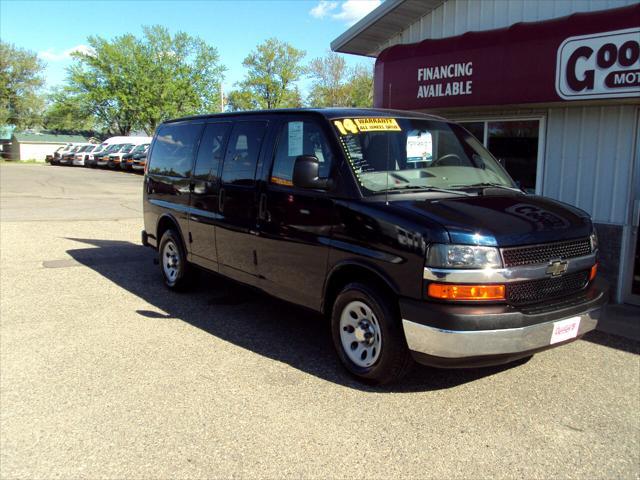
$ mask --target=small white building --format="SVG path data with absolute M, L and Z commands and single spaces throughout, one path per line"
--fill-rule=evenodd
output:
M 612 287 L 613 301 L 640 304 L 640 130 L 640 3 L 636 0 L 387 0 L 331 43 L 333 51 L 377 58 L 374 77 L 374 106 L 378 107 L 436 113 L 461 123 L 492 152 L 524 190 L 578 206 L 591 214 L 600 237 L 600 271 Z
M 12 137 L 11 146 L 11 159 L 18 161 L 34 160 L 44 162 L 47 155 L 51 155 L 61 146 L 71 143 L 85 143 L 88 141 L 85 137 L 78 135 L 63 135 L 47 133 L 14 133 Z

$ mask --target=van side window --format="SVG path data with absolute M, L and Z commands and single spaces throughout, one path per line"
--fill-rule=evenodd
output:
M 213 123 L 206 126 L 200 143 L 194 173 L 194 178 L 207 181 L 211 181 L 217 178 L 219 166 L 224 156 L 224 150 L 231 127 L 229 123 Z
M 259 121 L 253 121 L 251 122 L 238 122 L 234 127 L 227 149 L 222 171 L 222 181 L 226 183 L 249 185 L 253 184 L 255 177 L 255 173 L 262 143 L 266 132 L 267 122 Z
M 169 176 L 186 177 L 190 177 L 195 151 L 203 125 L 202 123 L 179 123 L 162 126 L 159 130 L 151 153 L 149 173 Z
M 319 124 L 314 121 L 304 120 L 306 121 L 290 121 L 284 124 L 279 136 L 270 182 L 275 184 L 292 186 L 293 169 L 296 158 L 301 155 L 312 155 L 319 159 L 319 172 L 320 178 L 327 178 L 330 174 L 331 167 L 333 160 L 333 152 Z

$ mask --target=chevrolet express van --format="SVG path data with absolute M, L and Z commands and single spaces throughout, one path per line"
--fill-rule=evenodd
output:
M 160 124 L 150 147 L 144 182 L 144 217 L 143 244 L 156 248 L 165 284 L 171 289 L 184 289 L 191 283 L 195 266 L 260 289 L 282 299 L 327 315 L 337 355 L 348 371 L 370 384 L 397 381 L 414 362 L 441 367 L 467 367 L 506 363 L 572 341 L 595 328 L 608 294 L 607 286 L 597 277 L 598 242 L 591 220 L 583 210 L 543 197 L 524 194 L 490 153 L 466 129 L 438 117 L 403 111 L 368 109 L 305 109 L 220 114 L 179 119 Z

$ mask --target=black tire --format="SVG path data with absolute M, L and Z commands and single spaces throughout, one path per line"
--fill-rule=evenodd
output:
M 196 270 L 187 260 L 185 250 L 179 234 L 175 230 L 169 229 L 162 235 L 158 251 L 159 263 L 164 280 L 165 285 L 170 289 L 176 291 L 185 291 L 192 287 L 196 278 Z M 175 270 L 175 276 L 167 273 Z M 176 256 L 170 255 L 169 251 Z
M 366 383 L 377 385 L 397 382 L 409 372 L 414 363 L 406 342 L 398 309 L 391 296 L 374 287 L 360 283 L 350 283 L 344 287 L 338 295 L 333 306 L 331 320 L 332 337 L 337 354 L 343 364 L 350 373 Z M 346 352 L 341 339 L 341 317 L 344 310 L 354 303 L 359 301 L 369 307 L 375 317 L 381 336 L 380 351 L 377 358 L 371 366 L 361 366 L 353 362 Z

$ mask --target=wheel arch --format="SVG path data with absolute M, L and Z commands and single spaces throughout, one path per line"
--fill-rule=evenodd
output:
M 349 283 L 356 282 L 361 282 L 365 284 L 374 286 L 391 295 L 397 299 L 399 292 L 397 285 L 383 272 L 379 269 L 363 262 L 353 261 L 346 261 L 334 266 L 329 273 L 326 280 L 322 299 L 321 312 L 326 315 L 330 314 L 335 300 L 341 289 Z
M 161 240 L 163 234 L 169 229 L 173 228 L 177 233 L 182 243 L 182 247 L 186 250 L 186 246 L 182 232 L 180 228 L 179 223 L 176 218 L 172 215 L 168 213 L 163 213 L 158 220 L 156 230 L 156 241 L 159 249 Z

